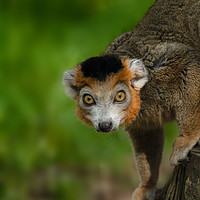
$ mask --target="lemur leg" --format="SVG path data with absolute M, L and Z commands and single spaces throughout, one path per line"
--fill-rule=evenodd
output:
M 133 130 L 129 132 L 129 134 L 133 147 L 135 153 L 136 163 L 139 175 L 140 175 L 140 183 L 138 187 L 133 193 L 132 200 L 153 200 L 155 199 L 156 189 L 157 179 L 158 181 L 159 168 L 161 160 L 163 148 L 164 140 L 164 133 L 163 128 L 156 128 L 158 129 L 148 130 Z
M 177 165 L 181 163 L 183 161 L 187 159 L 187 156 L 190 150 L 197 144 L 200 139 L 200 108 L 197 108 L 196 112 L 191 113 L 184 117 L 188 120 L 182 120 L 178 121 L 179 127 L 180 135 L 176 140 L 173 145 L 173 151 L 170 158 L 170 164 L 173 165 Z

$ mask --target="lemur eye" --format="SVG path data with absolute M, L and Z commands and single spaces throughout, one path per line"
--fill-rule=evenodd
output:
M 83 97 L 83 102 L 87 105 L 91 105 L 95 103 L 94 99 L 91 95 L 87 94 L 86 93 Z
M 124 91 L 120 91 L 116 93 L 114 101 L 117 102 L 121 102 L 125 100 L 126 96 L 126 95 Z

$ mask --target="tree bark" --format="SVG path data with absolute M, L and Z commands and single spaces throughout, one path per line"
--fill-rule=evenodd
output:
M 171 177 L 169 181 L 165 186 L 164 188 L 158 191 L 156 200 L 200 200 L 200 145 L 196 145 L 190 152 L 188 156 L 189 157 L 189 161 L 181 164 L 181 165 L 175 167 Z

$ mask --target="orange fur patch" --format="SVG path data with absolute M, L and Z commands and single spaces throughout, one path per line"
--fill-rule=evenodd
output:
M 81 108 L 79 104 L 77 104 L 76 110 L 76 114 L 79 120 L 82 120 L 84 123 L 90 125 L 88 126 L 92 126 L 93 125 L 91 121 L 86 118 L 87 117 L 87 113 Z
M 134 120 L 140 109 L 141 99 L 140 101 L 139 92 L 140 91 L 133 89 L 131 91 L 132 96 L 132 100 L 130 104 L 126 110 L 124 111 L 125 113 L 126 118 L 125 119 L 122 125 L 126 125 L 130 123 Z
M 141 100 L 140 99 L 139 91 L 134 89 L 131 84 L 131 81 L 134 77 L 131 71 L 128 67 L 128 61 L 124 59 L 122 59 L 122 62 L 124 66 L 124 68 L 119 74 L 114 76 L 113 83 L 114 84 L 115 84 L 119 81 L 121 81 L 125 83 L 129 88 L 131 92 L 132 98 L 132 100 L 130 104 L 126 110 L 124 110 L 126 116 L 124 120 L 123 125 L 125 125 L 132 122 L 134 120 L 140 109 Z
M 75 75 L 75 79 L 74 83 L 76 87 L 81 88 L 87 85 L 93 88 L 94 87 L 98 87 L 100 86 L 100 82 L 97 80 L 93 78 L 89 77 L 84 77 L 84 76 L 81 70 L 81 66 L 79 66 L 76 68 Z
M 128 61 L 124 59 L 122 59 L 122 63 L 124 67 L 124 69 L 123 69 L 117 73 L 111 75 L 107 77 L 105 81 L 100 83 L 98 80 L 90 77 L 84 77 L 83 73 L 81 71 L 81 66 L 76 67 L 75 80 L 75 86 L 79 88 L 81 88 L 87 85 L 88 86 L 92 88 L 92 89 L 95 93 L 100 91 L 103 90 L 106 92 L 106 90 L 112 90 L 118 82 L 122 82 L 126 84 L 128 86 L 132 96 L 132 100 L 130 104 L 127 109 L 123 111 L 126 114 L 123 116 L 127 116 L 123 119 L 122 125 L 125 125 L 132 122 L 135 118 L 140 109 L 141 99 L 140 101 L 139 91 L 134 89 L 131 84 L 131 81 L 134 77 L 131 71 L 128 67 Z M 81 108 L 78 103 L 77 106 L 77 112 L 76 112 L 79 119 L 84 121 L 84 122 L 89 125 L 93 125 L 92 124 L 85 116 L 88 114 L 86 113 Z

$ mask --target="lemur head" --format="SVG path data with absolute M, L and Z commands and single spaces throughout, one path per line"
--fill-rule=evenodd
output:
M 131 122 L 136 116 L 139 111 L 141 100 L 140 102 L 139 91 L 145 85 L 148 80 L 148 73 L 142 61 L 134 59 L 120 58 L 116 55 L 104 55 L 106 56 L 93 57 L 80 64 L 75 68 L 64 72 L 64 77 L 63 82 L 66 87 L 66 89 L 68 96 L 77 101 L 77 115 L 79 119 L 83 120 L 86 124 L 93 125 L 96 131 L 105 132 L 115 131 L 121 125 L 125 125 Z

